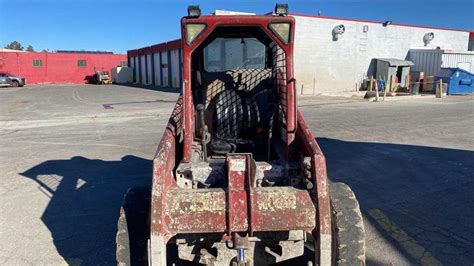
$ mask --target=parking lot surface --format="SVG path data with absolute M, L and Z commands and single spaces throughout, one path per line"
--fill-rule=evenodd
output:
M 103 265 L 115 265 L 115 240 L 116 224 L 123 195 L 130 186 L 150 184 L 151 162 L 178 93 L 124 86 L 66 85 L 0 89 L 0 243 L 0 265 L 46 264 Z M 442 99 L 422 98 L 400 101 L 371 103 L 355 99 L 304 96 L 299 101 L 300 109 L 326 155 L 329 175 L 333 180 L 345 182 L 351 186 L 359 200 L 364 217 L 367 234 L 367 261 L 369 265 L 396 265 L 419 264 L 472 265 L 474 261 L 474 178 L 474 98 L 470 96 L 449 97 Z

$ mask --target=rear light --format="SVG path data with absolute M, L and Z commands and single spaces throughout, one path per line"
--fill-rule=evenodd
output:
M 186 42 L 189 44 L 191 44 L 201 33 L 206 27 L 206 24 L 189 23 L 185 25 L 185 34 Z
M 270 26 L 269 27 L 272 31 L 283 43 L 288 44 L 290 41 L 290 35 L 291 27 L 290 23 L 272 23 L 268 25 Z

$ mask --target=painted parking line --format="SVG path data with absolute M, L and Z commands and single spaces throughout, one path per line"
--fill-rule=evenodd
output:
M 422 246 L 418 243 L 403 230 L 390 220 L 383 212 L 378 209 L 372 209 L 368 210 L 369 214 L 382 229 L 392 237 L 404 250 L 407 253 L 417 261 L 421 265 L 441 265 L 443 264 L 439 261 L 429 252 Z

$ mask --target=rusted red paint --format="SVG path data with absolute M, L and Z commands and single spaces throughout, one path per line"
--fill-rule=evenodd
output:
M 249 171 L 249 157 L 240 155 L 232 155 L 228 157 L 229 183 L 226 196 L 224 191 L 210 190 L 201 189 L 197 190 L 181 191 L 178 195 L 178 189 L 174 189 L 167 195 L 170 208 L 165 208 L 164 212 L 167 217 L 165 223 L 169 229 L 180 233 L 189 232 L 220 232 L 227 231 L 228 235 L 233 231 L 241 232 L 257 230 L 262 231 L 276 231 L 292 229 L 300 229 L 311 231 L 314 227 L 315 210 L 311 199 L 306 191 L 289 188 L 259 188 L 251 190 Z M 199 204 L 193 208 L 183 203 L 184 199 L 190 199 L 194 202 L 197 198 Z M 197 225 L 195 221 L 201 221 Z
M 188 18 L 184 17 L 181 21 L 182 42 L 183 54 L 183 88 L 184 100 L 186 108 L 184 112 L 184 127 L 183 162 L 190 162 L 192 150 L 192 145 L 194 133 L 194 106 L 192 98 L 191 85 L 191 56 L 194 50 L 198 48 L 206 38 L 215 28 L 223 26 L 238 26 L 242 27 L 249 26 L 255 26 L 259 27 L 283 49 L 286 55 L 286 72 L 287 88 L 286 92 L 287 106 L 287 140 L 290 145 L 293 140 L 296 128 L 296 101 L 294 80 L 293 59 L 293 41 L 288 44 L 283 43 L 269 28 L 269 23 L 280 22 L 291 23 L 291 33 L 290 39 L 294 41 L 295 21 L 293 17 L 263 16 L 204 16 L 197 18 Z M 185 25 L 190 22 L 195 23 L 203 23 L 207 25 L 201 34 L 190 44 L 186 43 L 185 30 Z
M 161 227 L 162 231 L 157 233 L 168 235 L 174 235 L 178 233 L 199 233 L 220 232 L 224 233 L 233 232 L 245 232 L 250 231 L 250 224 L 255 231 L 276 231 L 297 230 L 312 231 L 316 225 L 315 221 L 316 211 L 312 201 L 307 191 L 288 187 L 272 188 L 255 188 L 252 197 L 252 205 L 243 207 L 249 201 L 245 199 L 248 191 L 237 191 L 238 195 L 229 196 L 234 192 L 227 192 L 223 189 L 208 189 L 186 190 L 173 187 L 165 194 L 167 199 L 161 210 Z M 248 206 L 255 214 L 252 220 L 248 218 Z M 152 215 L 152 218 L 157 218 L 157 215 Z M 226 202 L 226 197 L 228 201 L 228 208 Z
M 301 190 L 290 187 L 266 187 L 264 188 L 255 188 L 252 197 L 252 204 L 251 208 L 254 212 L 253 222 L 252 223 L 254 231 L 275 231 L 300 230 L 311 232 L 315 227 L 315 221 L 316 211 L 311 198 L 306 190 Z
M 226 200 L 225 193 L 222 189 L 214 190 L 186 190 L 174 188 L 166 194 L 168 200 L 163 211 L 164 220 L 163 227 L 167 229 L 163 231 L 172 234 L 181 233 L 216 232 L 225 232 L 227 227 L 226 224 Z
M 165 243 L 176 234 L 191 233 L 223 233 L 224 239 L 230 240 L 233 232 L 247 233 L 251 236 L 254 231 L 278 231 L 301 230 L 312 233 L 317 242 L 315 249 L 321 263 L 331 258 L 330 250 L 332 229 L 328 180 L 324 155 L 303 118 L 296 108 L 295 83 L 293 76 L 293 42 L 287 45 L 281 42 L 268 28 L 269 22 L 288 22 L 292 24 L 292 40 L 294 32 L 294 19 L 290 17 L 258 16 L 212 16 L 192 19 L 192 23 L 206 23 L 208 28 L 191 44 L 186 44 L 183 31 L 183 95 L 178 101 L 161 140 L 154 161 L 151 213 L 151 234 Z M 283 139 L 289 148 L 295 140 L 301 145 L 303 155 L 311 158 L 312 181 L 314 185 L 312 190 L 299 189 L 292 187 L 256 187 L 254 183 L 255 163 L 249 154 L 229 154 L 227 159 L 228 188 L 196 189 L 184 189 L 177 186 L 173 172 L 179 162 L 190 162 L 194 135 L 194 108 L 191 87 L 191 54 L 216 27 L 228 25 L 237 26 L 259 26 L 285 51 L 286 73 L 280 73 L 285 81 L 278 84 L 278 90 L 285 95 L 285 127 L 283 127 Z M 191 19 L 185 18 L 181 21 L 183 27 Z
M 331 247 L 331 243 L 327 243 L 327 241 L 331 241 L 332 237 L 331 209 L 326 166 L 325 158 L 316 140 L 307 125 L 301 113 L 298 110 L 298 124 L 297 137 L 302 145 L 306 156 L 310 156 L 312 165 L 311 169 L 312 173 L 314 188 L 314 195 L 317 196 L 313 199 L 317 208 L 317 215 L 315 218 L 318 223 L 316 227 L 313 231 L 313 236 L 318 244 L 315 248 L 320 253 L 316 253 L 320 255 L 319 262 L 323 255 L 327 256 L 332 254 L 323 254 L 325 249 L 327 252 L 327 246 Z M 326 239 L 324 244 L 322 239 Z
M 228 173 L 227 204 L 228 208 L 228 217 L 227 226 L 229 231 L 229 235 L 233 232 L 238 232 L 247 231 L 249 222 L 248 215 L 248 207 L 247 196 L 248 186 L 246 180 L 248 177 L 249 171 L 247 163 L 247 155 L 230 155 L 227 157 Z
M 183 98 L 179 97 L 172 114 L 159 145 L 153 163 L 152 197 L 150 222 L 151 226 L 151 233 L 163 236 L 165 241 L 172 237 L 173 235 L 165 225 L 166 223 L 165 216 L 163 215 L 167 201 L 166 193 L 172 188 L 177 186 L 172 172 L 175 166 L 177 157 L 176 154 L 178 137 L 182 129 L 182 106 Z
M 168 145 L 175 143 L 174 138 L 170 138 L 172 131 L 169 126 L 162 141 L 161 150 L 157 153 L 154 168 L 152 211 L 151 217 L 152 221 L 152 234 L 166 236 L 166 240 L 179 233 L 197 233 L 220 232 L 225 233 L 254 231 L 274 231 L 297 230 L 311 231 L 315 226 L 316 211 L 310 196 L 307 191 L 289 187 L 266 187 L 250 189 L 249 160 L 246 156 L 237 155 L 228 157 L 229 187 L 227 191 L 221 188 L 209 189 L 179 189 L 171 175 L 166 175 L 167 170 L 171 174 L 174 157 L 162 157 L 167 153 L 173 156 L 173 145 Z M 162 159 L 162 164 L 158 161 Z M 251 210 L 251 215 L 247 210 Z

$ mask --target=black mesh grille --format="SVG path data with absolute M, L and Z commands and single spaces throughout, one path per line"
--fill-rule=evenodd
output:
M 286 103 L 287 84 L 286 75 L 286 56 L 283 50 L 277 44 L 273 43 L 270 46 L 273 62 L 272 71 L 272 75 L 274 82 L 274 86 L 277 90 L 278 94 L 278 98 L 279 120 L 282 126 L 286 126 L 286 112 L 287 108 Z
M 222 139 L 233 139 L 238 138 L 241 134 L 242 125 L 244 117 L 244 113 L 243 109 L 242 100 L 240 96 L 233 90 L 224 90 L 215 98 L 216 102 L 215 104 L 214 123 L 215 137 Z

